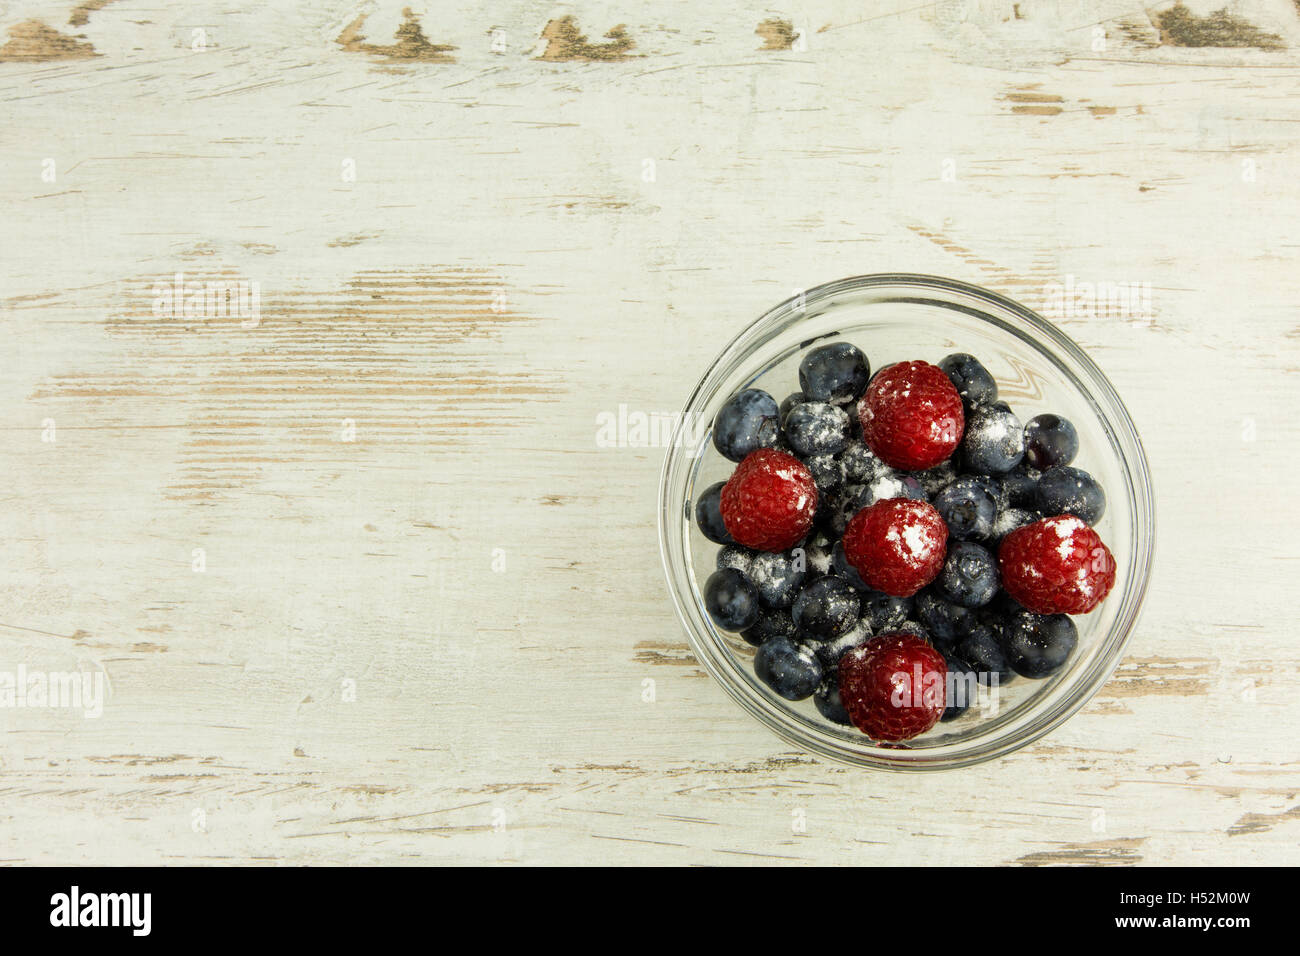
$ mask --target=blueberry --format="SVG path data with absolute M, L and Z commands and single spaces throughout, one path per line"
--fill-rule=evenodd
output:
M 824 526 L 837 538 L 843 535 L 848 523 L 861 507 L 865 506 L 862 502 L 869 497 L 865 486 L 847 485 L 841 487 L 833 499 L 826 501 L 827 512 Z
M 715 560 L 716 569 L 733 568 L 748 577 L 753 560 L 757 552 L 736 544 L 722 546 L 718 551 Z
M 829 575 L 805 587 L 794 602 L 793 619 L 801 635 L 814 640 L 830 640 L 848 631 L 859 618 L 860 600 L 854 588 L 844 579 Z
M 1015 673 L 1010 666 L 995 629 L 987 624 L 975 624 L 956 646 L 956 655 L 968 662 L 977 674 L 979 683 L 988 685 L 996 675 L 998 684 L 1004 684 L 1014 679 Z
M 932 498 L 951 483 L 957 476 L 957 469 L 951 459 L 929 470 L 914 473 L 914 477 L 918 480 L 925 491 L 928 498 Z
M 966 625 L 972 613 L 969 609 L 955 604 L 943 598 L 930 587 L 919 593 L 915 599 L 915 612 L 918 619 L 925 627 L 937 646 L 952 648 L 966 632 Z
M 989 404 L 997 400 L 998 391 L 995 379 L 981 363 L 971 355 L 964 353 L 955 353 L 945 357 L 938 363 L 939 367 L 948 377 L 962 398 L 967 410 L 979 405 Z
M 974 408 L 967 417 L 961 448 L 962 461 L 968 471 L 985 475 L 999 475 L 1009 471 L 1021 462 L 1024 454 L 1024 430 L 1020 421 L 1010 410 L 991 405 Z
M 771 395 L 759 389 L 751 388 L 740 392 L 730 398 L 718 413 L 714 423 L 713 441 L 717 450 L 728 459 L 738 462 L 758 448 L 776 446 L 779 435 L 778 405 Z
M 845 449 L 839 457 L 843 479 L 846 484 L 865 484 L 890 471 L 889 467 L 875 455 L 865 443 L 853 440 Z
M 913 598 L 891 596 L 875 590 L 868 590 L 860 597 L 861 605 L 860 613 L 863 620 L 867 621 L 874 632 L 878 633 L 899 628 L 908 620 L 914 611 L 915 603 Z
M 989 540 L 992 545 L 997 546 L 1010 532 L 1039 520 L 1040 515 L 1035 512 L 1023 509 L 1013 508 L 1008 508 L 999 512 L 994 524 Z
M 1011 618 L 1003 632 L 1002 643 L 1009 663 L 1016 673 L 1028 678 L 1037 679 L 1044 678 L 1055 672 L 1067 661 L 1077 644 L 1077 629 L 1070 617 L 1064 614 L 1042 615 L 1024 611 Z
M 989 550 L 979 544 L 968 541 L 957 541 L 949 544 L 943 568 L 935 582 L 935 586 L 940 596 L 958 605 L 969 608 L 980 607 L 990 602 L 998 591 L 999 581 L 997 560 Z
M 962 715 L 976 701 L 978 680 L 975 670 L 970 664 L 954 654 L 944 654 L 948 670 L 948 677 L 946 683 L 946 708 L 940 720 L 944 722 L 951 721 Z
M 1079 449 L 1079 440 L 1074 426 L 1066 419 L 1051 413 L 1034 416 L 1025 426 L 1025 460 L 1033 467 L 1041 471 L 1059 465 L 1067 465 L 1073 460 Z
M 753 557 L 747 576 L 758 592 L 759 599 L 765 608 L 788 608 L 794 601 L 804 583 L 806 572 L 806 553 L 802 551 L 783 552 L 760 552 Z
M 870 375 L 869 363 L 865 355 L 857 348 L 848 342 L 838 342 L 815 348 L 805 355 L 799 364 L 799 379 L 801 388 L 811 401 L 827 402 L 837 405 L 846 405 L 854 401 L 865 391 Z
M 833 723 L 844 725 L 851 725 L 851 720 L 841 698 L 837 673 L 831 672 L 823 682 L 814 695 L 814 703 L 819 713 L 825 718 Z
M 824 678 L 824 670 L 813 651 L 784 638 L 773 638 L 766 641 L 758 648 L 754 658 L 754 670 L 759 679 L 785 700 L 795 701 L 806 699 L 816 691 Z
M 758 618 L 761 608 L 757 590 L 744 574 L 732 567 L 713 572 L 707 580 L 704 589 L 705 608 L 715 623 L 724 630 L 740 632 L 752 626 Z
M 847 581 L 854 587 L 862 591 L 870 591 L 871 589 L 861 577 L 859 573 L 847 560 L 842 541 L 836 541 L 832 549 L 832 572 Z
M 805 569 L 805 583 L 809 583 L 832 572 L 832 554 L 833 546 L 830 538 L 824 531 L 818 530 L 811 535 L 803 544 L 794 550 L 803 550 Z
M 865 620 L 859 620 L 856 624 L 843 634 L 829 641 L 812 643 L 812 647 L 819 660 L 828 671 L 836 667 L 845 653 L 870 639 L 874 631 Z
M 955 479 L 935 496 L 932 503 L 947 525 L 950 537 L 957 540 L 986 539 L 992 532 L 997 513 L 997 503 L 986 482 L 975 476 L 962 476 Z
M 804 459 L 819 493 L 819 500 L 837 489 L 842 481 L 842 474 L 839 462 L 830 454 L 815 456 Z
M 787 396 L 780 404 L 778 412 L 779 423 L 783 428 L 786 417 L 791 409 L 797 405 L 807 402 L 808 398 L 801 392 L 794 392 Z
M 725 482 L 717 482 L 705 490 L 697 499 L 695 509 L 695 520 L 701 531 L 709 540 L 719 544 L 733 544 L 734 540 L 727 531 L 719 510 L 720 495 Z
M 1041 477 L 1041 472 L 1022 461 L 1021 463 L 996 480 L 999 500 L 1004 507 L 1012 507 L 1032 510 L 1036 505 L 1038 483 Z
M 801 545 L 792 550 L 803 551 L 806 573 L 805 586 L 817 579 L 832 573 L 832 539 L 823 529 L 814 529 Z
M 784 421 L 784 431 L 787 442 L 797 455 L 804 456 L 835 455 L 844 450 L 849 443 L 849 417 L 843 409 L 825 402 L 807 402 L 792 407 Z
M 891 628 L 890 631 L 894 633 L 902 633 L 911 634 L 929 643 L 930 639 L 928 633 L 922 624 L 916 621 L 911 620 L 907 620 Z
M 762 610 L 754 624 L 740 633 L 745 641 L 754 646 L 760 646 L 769 639 L 780 637 L 791 641 L 795 640 L 796 629 L 788 611 L 782 610 Z
M 1106 511 L 1106 496 L 1101 486 L 1088 472 L 1069 466 L 1056 466 L 1044 472 L 1038 484 L 1038 508 L 1046 515 L 1073 514 L 1090 525 L 1094 525 Z
M 867 494 L 863 496 L 860 507 L 865 507 L 877 501 L 896 498 L 907 498 L 915 500 L 928 501 L 928 497 L 922 484 L 916 477 L 908 474 L 887 473 L 878 477 L 867 485 Z

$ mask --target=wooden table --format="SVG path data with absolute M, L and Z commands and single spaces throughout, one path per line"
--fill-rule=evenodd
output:
M 255 10 L 97 1 L 0 6 L 3 374 L 0 670 L 105 674 L 103 715 L 45 706 L 1 710 L 0 859 L 44 863 L 574 863 L 1296 863 L 1300 830 L 1300 656 L 1295 624 L 1300 176 L 1300 14 L 1289 0 L 1204 4 L 1146 12 L 1131 2 L 810 3 L 787 16 L 735 3 L 451 4 L 436 14 L 331 1 Z M 1043 741 L 989 766 L 919 777 L 857 772 L 794 753 L 736 708 L 693 661 L 664 589 L 653 514 L 662 449 L 597 442 L 601 413 L 673 414 L 723 342 L 794 288 L 871 271 L 916 271 L 961 277 L 1046 309 L 1054 283 L 1138 283 L 1151 307 L 1057 315 L 1115 381 L 1144 435 L 1159 499 L 1157 566 L 1141 627 L 1116 675 L 1081 713 Z M 220 315 L 217 297 L 168 296 L 178 272 L 186 283 L 246 283 L 243 313 Z

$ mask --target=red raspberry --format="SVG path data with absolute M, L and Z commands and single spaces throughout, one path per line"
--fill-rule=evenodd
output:
M 871 450 L 889 466 L 907 470 L 925 470 L 936 466 L 950 457 L 962 438 L 965 422 L 961 397 L 946 374 L 937 366 L 921 361 L 908 361 L 885 367 L 873 378 L 858 405 L 864 440 Z
M 911 739 L 937 724 L 945 709 L 947 666 L 942 654 L 916 635 L 904 632 L 886 632 L 847 653 L 839 664 L 839 683 L 841 699 L 854 726 L 875 740 L 893 742 Z
M 845 558 L 871 588 L 896 597 L 909 597 L 934 580 L 942 570 L 946 556 L 947 526 L 935 508 L 924 501 L 902 498 L 880 500 L 859 511 L 848 523 L 843 538 Z
M 1013 531 L 1006 536 L 999 549 L 999 563 L 1003 587 L 1009 595 L 1028 610 L 1043 614 L 1078 614 L 1090 612 L 1106 597 L 1116 581 L 1116 563 L 1112 554 L 1093 529 L 1072 514 L 1043 519 Z
M 818 501 L 818 494 L 810 471 L 801 461 L 789 454 L 770 448 L 759 448 L 745 457 L 721 491 L 720 510 L 726 529 L 737 542 L 747 547 L 773 552 L 786 550 L 803 540 L 811 526 Z

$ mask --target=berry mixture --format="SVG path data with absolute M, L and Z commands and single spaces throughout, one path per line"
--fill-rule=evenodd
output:
M 700 534 L 718 546 L 716 569 L 703 585 L 703 605 L 715 624 L 754 646 L 754 673 L 772 692 L 788 701 L 811 700 L 822 717 L 894 746 L 946 722 L 979 719 L 975 688 L 1050 677 L 1066 667 L 1079 639 L 1073 616 L 1092 612 L 1116 582 L 1116 561 L 1094 527 L 1105 514 L 1106 496 L 1099 481 L 1073 463 L 1081 445 L 1071 422 L 1048 412 L 1023 422 L 998 394 L 998 383 L 974 355 L 954 353 L 937 362 L 903 361 L 872 371 L 865 353 L 845 341 L 807 350 L 799 365 L 799 389 L 780 402 L 760 388 L 748 388 L 729 398 L 714 421 L 713 442 L 720 455 L 737 463 L 729 479 L 700 491 L 693 508 Z

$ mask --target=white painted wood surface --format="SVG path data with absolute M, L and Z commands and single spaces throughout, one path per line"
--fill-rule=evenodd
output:
M 40 863 L 651 862 L 1295 863 L 1300 836 L 1299 661 L 1295 625 L 1300 159 L 1300 14 L 1290 0 L 1231 3 L 1230 49 L 1197 47 L 1132 2 L 807 3 L 791 9 L 665 2 L 447 4 L 421 11 L 418 36 L 389 4 L 163 5 L 120 0 L 100 5 L 0 3 L 0 219 L 3 223 L 0 541 L 0 670 L 101 670 L 112 690 L 98 720 L 59 709 L 0 709 L 0 859 Z M 1112 376 L 1143 431 L 1158 488 L 1157 568 L 1141 628 L 1116 676 L 1084 711 L 1040 744 L 988 766 L 920 778 L 852 771 L 795 754 L 735 708 L 692 660 L 663 588 L 653 519 L 661 450 L 598 448 L 595 423 L 602 410 L 675 411 L 724 340 L 794 288 L 867 271 L 933 272 L 978 282 L 1039 307 L 1051 282 L 1150 282 L 1152 321 L 1109 315 L 1061 321 Z M 177 274 L 258 282 L 261 321 L 154 316 L 154 286 Z

